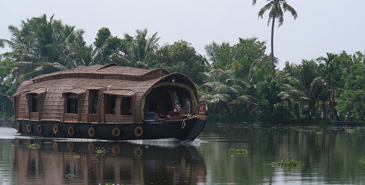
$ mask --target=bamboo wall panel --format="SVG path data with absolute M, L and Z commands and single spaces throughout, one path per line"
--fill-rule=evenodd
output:
M 29 119 L 29 113 L 28 100 L 26 98 L 25 94 L 21 94 L 19 101 L 19 107 L 18 114 L 19 118 L 25 119 Z
M 89 122 L 96 123 L 98 122 L 98 115 L 96 114 L 89 114 Z
M 69 114 L 65 113 L 64 120 L 66 122 L 78 122 L 78 114 Z
M 31 112 L 30 115 L 30 119 L 33 121 L 39 121 L 39 113 L 37 112 Z
M 120 124 L 133 123 L 133 116 L 131 115 L 115 116 L 117 115 L 105 115 L 105 124 Z
M 81 118 L 80 122 L 84 123 L 88 123 L 89 121 L 88 122 L 89 114 L 81 114 Z

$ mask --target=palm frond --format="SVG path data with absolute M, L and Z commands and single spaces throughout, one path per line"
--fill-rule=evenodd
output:
M 274 3 L 272 0 L 271 2 L 270 2 L 260 9 L 259 13 L 258 14 L 259 17 L 263 18 L 264 13 L 269 10 L 273 7 Z
M 295 9 L 291 6 L 285 2 L 284 4 L 283 2 L 283 7 L 284 11 L 289 11 L 292 15 L 294 18 L 295 19 L 296 19 L 298 15 Z

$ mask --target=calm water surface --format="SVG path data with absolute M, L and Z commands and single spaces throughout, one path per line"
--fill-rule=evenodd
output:
M 265 129 L 261 128 L 221 127 L 208 125 L 202 134 L 193 142 L 183 142 L 172 140 L 163 140 L 120 142 L 93 140 L 77 140 L 29 138 L 17 136 L 15 129 L 0 126 L 0 184 L 107 184 L 205 184 L 264 184 L 365 184 L 365 167 L 358 163 L 359 159 L 365 156 L 365 128 L 352 129 L 342 128 L 333 129 L 312 127 L 308 128 L 277 128 Z M 295 168 L 275 167 L 270 164 L 274 162 L 278 162 L 288 157 L 305 162 L 303 167 Z M 233 154 L 228 152 L 230 148 L 239 149 L 246 149 L 250 152 L 246 155 Z

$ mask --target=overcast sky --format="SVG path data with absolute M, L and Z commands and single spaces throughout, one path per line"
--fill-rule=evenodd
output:
M 255 37 L 259 40 L 268 42 L 266 53 L 270 54 L 270 28 L 267 24 L 268 18 L 266 13 L 263 19 L 259 19 L 257 13 L 267 2 L 266 0 L 258 0 L 254 7 L 251 0 L 113 0 L 23 0 L 7 0 L 2 2 L 0 29 L 0 39 L 10 39 L 9 25 L 20 27 L 21 21 L 46 14 L 49 18 L 54 14 L 56 20 L 62 20 L 64 24 L 72 25 L 85 31 L 84 38 L 88 45 L 92 44 L 99 29 L 103 27 L 109 28 L 113 35 L 123 39 L 124 32 L 134 36 L 137 29 L 148 29 L 148 38 L 157 31 L 160 38 L 159 45 L 167 43 L 171 44 L 179 40 L 184 40 L 192 44 L 198 53 L 205 55 L 204 46 L 213 42 L 228 42 L 232 45 L 236 44 L 239 38 L 248 38 Z M 345 50 L 349 54 L 359 51 L 364 52 L 365 46 L 365 28 L 364 24 L 365 10 L 365 0 L 287 0 L 288 4 L 295 8 L 299 16 L 295 21 L 289 12 L 284 13 L 284 24 L 280 27 L 275 27 L 274 50 L 275 56 L 279 58 L 279 68 L 283 68 L 286 60 L 292 63 L 301 63 L 302 59 L 310 60 L 322 56 L 326 56 L 326 52 L 339 53 Z M 1 54 L 7 49 L 0 49 Z

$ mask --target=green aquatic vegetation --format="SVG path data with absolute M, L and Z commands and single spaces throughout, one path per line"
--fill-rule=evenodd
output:
M 287 157 L 287 158 L 282 160 L 279 162 L 272 162 L 272 165 L 278 167 L 302 167 L 304 164 L 304 162 L 293 159 L 291 157 Z
M 103 147 L 97 147 L 96 150 L 96 154 L 99 156 L 104 156 L 106 152 L 105 148 Z
M 231 155 L 246 155 L 250 152 L 246 149 L 236 149 L 232 147 L 228 149 L 228 154 Z
M 36 143 L 32 143 L 34 144 L 28 144 L 28 148 L 31 149 L 36 150 L 40 148 L 40 145 Z
M 323 133 L 321 131 L 317 131 L 316 134 L 319 135 Z
M 66 180 L 67 179 L 71 179 L 76 177 L 75 176 L 74 174 L 69 174 L 71 173 L 65 175 Z
M 360 165 L 365 165 L 365 156 L 361 156 L 363 157 L 359 159 L 358 162 Z
M 75 155 L 74 158 L 79 159 L 80 159 L 80 155 Z
M 354 129 L 347 129 L 346 132 L 350 134 L 356 133 L 354 132 L 357 130 Z

